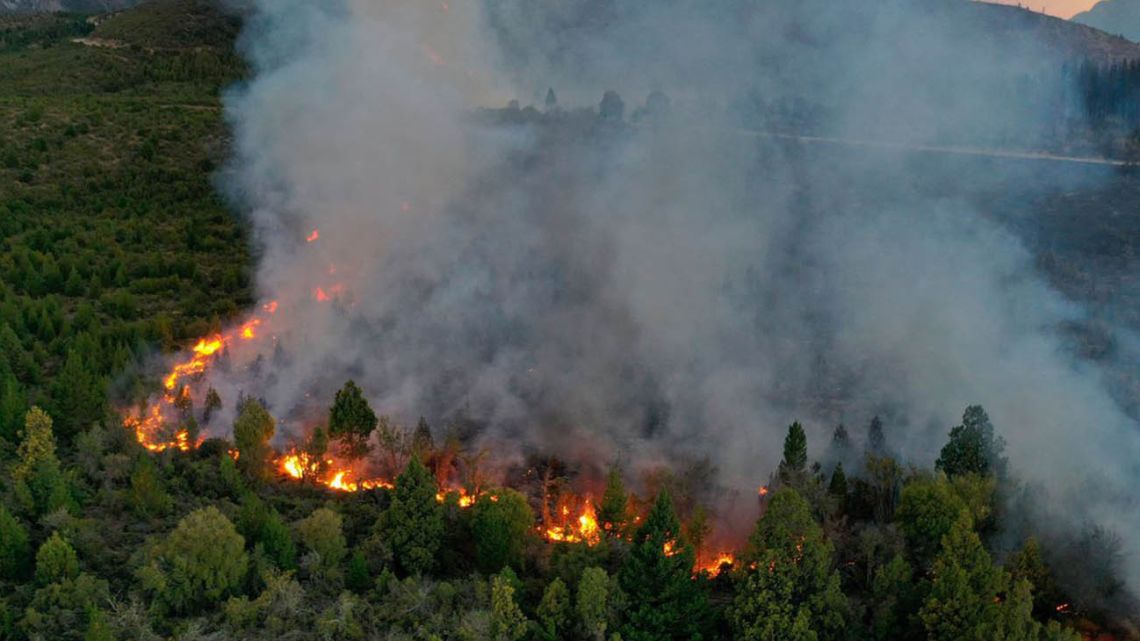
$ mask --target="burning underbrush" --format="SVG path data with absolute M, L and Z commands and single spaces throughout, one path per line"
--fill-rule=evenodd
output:
M 619 515 L 600 518 L 600 502 L 605 492 L 605 479 L 586 480 L 555 457 L 531 457 L 526 463 L 495 461 L 487 447 L 471 453 L 468 444 L 453 436 L 437 447 L 425 422 L 414 431 L 402 429 L 381 416 L 376 433 L 350 446 L 330 438 L 318 419 L 298 430 L 303 440 L 279 435 L 265 462 L 279 482 L 303 484 L 335 493 L 395 491 L 398 473 L 412 456 L 419 457 L 434 474 L 438 487 L 437 500 L 468 510 L 482 500 L 498 500 L 493 487 L 508 486 L 527 496 L 536 509 L 536 532 L 551 544 L 601 545 L 609 537 L 628 536 L 646 515 L 649 505 L 633 494 Z M 277 329 L 283 306 L 277 301 L 266 302 L 242 323 L 197 341 L 189 350 L 169 364 L 161 379 L 162 389 L 143 406 L 125 413 L 123 424 L 143 447 L 154 454 L 167 451 L 192 452 L 210 438 L 227 436 L 231 430 L 221 427 L 223 398 L 211 384 L 214 371 L 258 367 L 263 359 L 248 354 L 263 354 L 278 347 Z M 697 550 L 695 571 L 716 575 L 734 564 L 734 554 L 712 546 L 707 514 L 699 510 L 688 536 Z M 340 283 L 314 287 L 305 304 L 334 304 L 344 300 L 346 288 Z M 311 244 L 321 237 L 316 229 L 304 239 Z M 230 457 L 241 460 L 241 450 L 230 446 Z M 239 395 L 238 405 L 249 399 Z M 626 534 L 618 534 L 619 521 Z

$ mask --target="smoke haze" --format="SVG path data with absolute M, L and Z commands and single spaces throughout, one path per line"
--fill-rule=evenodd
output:
M 423 413 L 437 427 L 460 414 L 487 426 L 479 437 L 508 455 L 539 448 L 641 465 L 708 456 L 725 487 L 748 496 L 776 465 L 787 424 L 800 418 L 820 457 L 837 421 L 861 430 L 876 412 L 886 417 L 891 445 L 915 463 L 930 464 L 966 405 L 983 404 L 1007 442 L 1011 466 L 1019 477 L 1048 488 L 1071 511 L 1131 534 L 1140 524 L 1129 498 L 1139 453 L 1136 421 L 1121 410 L 1098 367 L 1069 355 L 1058 328 L 1088 320 L 1088 311 L 1049 288 L 1018 238 L 979 211 L 964 193 L 978 186 L 960 160 L 937 161 L 906 151 L 804 144 L 750 133 L 759 130 L 885 140 L 901 145 L 990 145 L 1027 138 L 1066 99 L 1065 87 L 1046 85 L 1047 101 L 1014 101 L 1009 76 L 1043 73 L 1057 57 L 1024 41 L 995 43 L 941 3 L 725 2 L 477 2 L 264 0 L 257 2 L 243 42 L 255 76 L 226 101 L 238 148 L 225 186 L 253 221 L 259 254 L 258 281 L 263 299 L 281 304 L 271 323 L 277 347 L 234 345 L 229 367 L 209 379 L 229 399 L 240 391 L 261 397 L 296 437 L 321 416 L 346 378 L 357 379 L 378 411 L 409 423 Z M 569 105 L 594 105 L 607 88 L 628 97 L 626 122 L 653 90 L 669 96 L 669 111 L 643 110 L 634 124 L 584 115 Z M 472 111 L 517 97 L 538 104 L 553 86 L 563 107 L 555 113 Z M 1140 576 L 1138 540 L 1126 539 L 1132 585 Z M 1103 497 L 1076 496 L 1088 483 Z

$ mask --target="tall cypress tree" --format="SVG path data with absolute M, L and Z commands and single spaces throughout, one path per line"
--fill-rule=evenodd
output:
M 668 491 L 662 491 L 642 526 L 635 533 L 629 555 L 620 572 L 619 581 L 631 604 L 621 631 L 621 637 L 627 641 L 659 641 L 667 639 L 699 639 L 707 628 L 709 613 L 707 596 L 701 583 L 692 579 L 695 550 L 686 542 Z
M 444 529 L 442 505 L 435 499 L 438 489 L 434 478 L 417 457 L 411 457 L 406 469 L 397 479 L 391 505 L 381 518 L 380 523 L 383 538 L 391 547 L 398 568 L 406 574 L 420 574 L 429 572 L 435 567 Z

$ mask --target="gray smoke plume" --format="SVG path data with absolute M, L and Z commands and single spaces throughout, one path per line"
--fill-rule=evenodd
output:
M 1054 54 L 1022 38 L 978 30 L 979 20 L 952 2 L 538 1 L 260 0 L 243 37 L 254 78 L 226 99 L 237 145 L 227 187 L 252 219 L 260 254 L 258 281 L 263 298 L 280 304 L 266 325 L 276 341 L 237 344 L 209 382 L 231 398 L 239 391 L 260 396 L 296 435 L 321 416 L 345 379 L 357 379 L 378 411 L 409 422 L 424 413 L 435 425 L 461 414 L 487 426 L 480 436 L 506 456 L 536 448 L 636 464 L 710 457 L 725 486 L 748 496 L 776 465 L 787 423 L 803 419 L 818 454 L 838 420 L 857 426 L 882 413 L 895 448 L 915 463 L 930 464 L 966 405 L 981 403 L 1009 443 L 1010 465 L 1019 477 L 1048 488 L 1062 509 L 1130 533 L 1140 526 L 1129 492 L 1137 477 L 1137 424 L 1117 405 L 1097 366 L 1072 357 L 1058 328 L 1087 320 L 1088 311 L 1049 288 L 1018 238 L 980 210 L 966 193 L 995 177 L 971 168 L 972 157 L 937 158 L 914 150 L 922 146 L 993 147 L 1036 143 L 1044 122 L 1073 109 Z M 476 112 L 516 96 L 539 103 L 553 86 L 563 108 Z M 607 88 L 638 98 L 621 113 L 611 98 L 604 118 L 565 105 L 593 105 Z M 894 147 L 810 142 L 756 132 L 890 142 Z M 1125 540 L 1133 583 L 1140 578 L 1138 539 Z

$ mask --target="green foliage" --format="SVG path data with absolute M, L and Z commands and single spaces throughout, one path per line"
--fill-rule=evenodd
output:
M 604 641 L 607 632 L 615 618 L 616 604 L 620 601 L 617 582 L 610 578 L 603 569 L 596 567 L 585 568 L 579 581 L 575 602 L 575 611 L 582 635 L 586 639 L 594 641 Z
M 169 512 L 173 505 L 173 501 L 163 486 L 162 480 L 156 467 L 150 457 L 141 456 L 137 460 L 130 478 L 130 490 L 129 501 L 134 513 L 143 518 L 163 515 Z
M 339 441 L 345 449 L 348 456 L 358 458 L 366 454 L 368 450 L 367 440 L 378 425 L 378 418 L 364 397 L 362 390 L 350 379 L 337 393 L 333 404 L 329 411 L 329 436 Z
M 993 565 L 979 538 L 970 526 L 968 517 L 962 516 L 943 539 L 942 549 L 933 566 L 930 592 L 920 612 L 920 616 L 930 641 L 959 641 L 967 639 L 982 641 L 992 638 L 1002 613 L 998 597 L 1008 584 L 1008 579 L 1004 572 Z
M 211 506 L 192 512 L 181 520 L 175 529 L 157 548 L 152 562 L 140 571 L 141 582 L 170 610 L 177 613 L 191 613 L 218 602 L 238 589 L 248 567 L 248 558 L 244 549 L 244 540 L 229 520 L 216 508 Z
M 74 578 L 79 575 L 79 564 L 77 555 L 73 547 L 55 531 L 46 542 L 42 544 L 36 555 L 35 574 L 37 582 L 44 585 Z
M 792 488 L 782 488 L 773 496 L 749 541 L 749 550 L 743 561 L 748 568 L 737 585 L 730 616 L 738 639 L 756 640 L 840 639 L 843 633 L 849 608 L 840 587 L 839 574 L 832 569 L 832 545 L 824 539 L 822 528 L 812 518 L 810 505 Z
M 890 562 L 877 570 L 872 583 L 870 595 L 871 613 L 871 636 L 878 641 L 894 641 L 895 639 L 918 638 L 922 637 L 922 630 L 918 627 L 917 612 L 922 603 L 922 591 L 915 582 L 912 568 L 902 555 L 896 555 Z
M 781 478 L 790 477 L 805 472 L 807 461 L 807 444 L 805 431 L 799 422 L 794 422 L 789 428 L 784 443 L 783 458 L 780 464 L 780 472 Z
M 920 568 L 929 568 L 942 547 L 942 540 L 962 518 L 970 519 L 966 505 L 954 491 L 951 485 L 943 478 L 920 477 L 909 482 L 903 489 L 897 514 L 898 523 L 914 559 Z
M 1006 461 L 1002 455 L 1005 443 L 1001 437 L 995 436 L 994 427 L 982 406 L 970 406 L 965 410 L 961 424 L 951 430 L 948 443 L 944 446 L 936 463 L 936 469 L 950 476 L 965 474 L 987 475 L 1004 473 Z
M 297 524 L 298 536 L 307 549 L 319 555 L 322 568 L 337 568 L 347 553 L 347 544 L 343 532 L 343 519 L 338 513 L 327 508 L 319 508 L 308 517 Z
M 247 399 L 242 404 L 233 428 L 235 443 L 240 454 L 237 463 L 240 469 L 248 476 L 255 479 L 264 479 L 269 474 L 268 458 L 270 453 L 269 442 L 275 431 L 277 423 L 260 402 L 254 399 Z
M 402 572 L 413 574 L 430 572 L 435 566 L 443 535 L 443 520 L 442 507 L 435 498 L 438 491 L 435 479 L 417 458 L 412 457 L 405 470 L 397 479 L 390 507 L 382 516 L 380 524 L 382 539 L 390 547 L 398 567 Z
M 554 640 L 567 637 L 572 619 L 572 614 L 570 606 L 570 593 L 565 583 L 559 578 L 555 578 L 548 584 L 544 590 L 542 598 L 537 608 L 536 613 L 542 634 L 545 639 Z
M 692 639 L 700 637 L 709 616 L 707 597 L 701 584 L 693 581 L 691 575 L 696 551 L 684 539 L 669 493 L 661 491 L 644 522 L 634 535 L 628 557 L 622 567 L 619 577 L 622 590 L 628 595 L 630 606 L 620 636 L 628 641 L 646 641 L 662 639 Z
M 487 573 L 500 572 L 505 566 L 521 569 L 524 543 L 534 523 L 535 517 L 524 496 L 513 490 L 501 489 L 482 495 L 473 507 L 472 522 L 472 533 L 475 541 L 477 562 L 480 569 Z
M 55 452 L 55 443 L 52 418 L 38 407 L 34 407 L 26 413 L 22 438 L 18 450 L 18 462 L 13 467 L 11 473 L 14 480 L 19 481 L 27 481 L 37 466 L 44 461 L 53 461 L 58 464 Z
M 16 495 L 26 511 L 35 516 L 40 516 L 62 509 L 74 509 L 75 503 L 70 483 L 56 454 L 51 417 L 37 407 L 33 407 L 26 415 L 23 438 L 18 449 L 18 460 L 11 470 Z
M 20 629 L 27 638 L 37 638 L 67 641 L 82 641 L 89 629 L 92 618 L 110 599 L 108 583 L 89 574 L 84 573 L 72 578 L 67 578 L 47 584 L 36 591 L 19 624 Z
M 497 575 L 492 578 L 491 595 L 491 607 L 492 611 L 490 632 L 491 638 L 497 641 L 518 641 L 526 635 L 528 625 L 528 621 L 515 600 L 515 588 L 509 578 L 502 575 Z
M 0 503 L 0 578 L 15 581 L 26 575 L 31 563 L 31 550 L 28 532 L 15 516 L 9 512 L 7 508 Z
M 621 537 L 624 533 L 628 516 L 628 497 L 622 477 L 621 471 L 617 466 L 613 466 L 609 471 L 605 488 L 597 515 L 599 525 L 609 537 Z
M 362 594 L 372 587 L 372 581 L 371 574 L 366 557 L 363 552 L 359 550 L 355 550 L 349 559 L 345 574 L 345 584 L 347 588 L 358 594 Z

